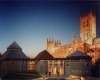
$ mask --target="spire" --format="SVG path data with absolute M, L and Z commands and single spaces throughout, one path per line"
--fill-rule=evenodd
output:
M 91 7 L 89 10 L 89 14 L 92 15 L 93 15 L 93 12 Z
M 77 38 L 76 37 L 75 33 L 74 35 L 73 33 L 73 39 Z
M 59 40 L 59 45 L 61 45 L 61 42 Z
M 52 37 L 52 39 L 52 44 L 54 41 Z
M 49 42 L 51 42 L 51 38 L 49 38 Z
M 55 43 L 56 45 L 56 41 L 55 39 Z
M 59 40 L 58 43 L 59 45 Z
M 79 35 L 78 41 L 79 43 L 83 41 L 82 40 Z
M 57 39 L 57 44 L 59 44 L 59 41 Z
M 55 46 L 57 43 L 56 39 L 54 42 Z
M 80 35 L 79 38 L 80 39 L 81 39 Z
M 47 37 L 47 41 L 48 43 L 48 39 Z
M 75 34 L 73 34 L 73 37 L 72 42 L 75 43 L 77 42 Z

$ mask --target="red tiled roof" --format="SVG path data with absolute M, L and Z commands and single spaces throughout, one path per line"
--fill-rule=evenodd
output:
M 51 60 L 55 58 L 47 51 L 45 50 L 41 52 L 34 58 L 37 60 Z

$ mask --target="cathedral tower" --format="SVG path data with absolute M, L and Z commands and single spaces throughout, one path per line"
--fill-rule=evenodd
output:
M 87 15 L 82 15 L 81 13 L 80 18 L 80 38 L 84 41 L 89 44 L 92 44 L 94 38 L 96 38 L 96 16 L 94 12 L 93 12 L 91 8 L 89 12 Z
M 52 54 L 53 50 L 55 46 L 54 41 L 53 39 L 47 39 L 47 51 Z
M 47 39 L 47 51 L 52 54 L 55 50 L 57 47 L 61 46 L 61 42 L 57 40 L 49 39 Z

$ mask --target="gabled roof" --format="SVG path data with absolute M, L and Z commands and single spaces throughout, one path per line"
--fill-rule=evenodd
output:
M 5 59 L 27 59 L 27 57 L 23 52 L 21 47 L 15 42 L 13 42 L 7 49 L 7 51 L 3 54 L 2 58 Z
M 15 41 L 6 49 L 22 49 Z
M 75 53 L 70 54 L 65 58 L 68 59 L 76 59 L 77 60 L 84 59 L 88 60 L 86 59 L 91 60 L 91 57 L 85 53 L 82 52 L 78 50 L 78 51 L 73 52 Z
M 46 50 L 45 50 L 41 52 L 34 58 L 37 60 L 51 60 L 55 58 Z

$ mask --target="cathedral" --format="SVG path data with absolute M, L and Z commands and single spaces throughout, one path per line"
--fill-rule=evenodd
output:
M 99 67 L 98 65 L 100 61 L 100 38 L 97 38 L 96 35 L 96 16 L 95 14 L 91 9 L 86 15 L 80 14 L 80 37 L 76 37 L 74 33 L 72 37 L 72 42 L 68 44 L 64 45 L 62 45 L 60 41 L 56 40 L 56 41 L 52 39 L 47 39 L 47 45 L 46 50 L 44 50 L 38 54 L 35 58 L 31 59 L 26 56 L 23 52 L 21 47 L 15 42 L 12 43 L 7 49 L 0 59 L 2 65 L 0 66 L 1 68 L 1 72 L 2 76 L 6 75 L 8 73 L 15 72 L 19 73 L 28 72 L 37 72 L 40 74 L 45 74 L 50 76 L 51 75 L 57 75 L 57 78 L 59 75 L 63 75 L 67 77 L 70 76 L 68 77 L 72 76 L 71 78 L 73 79 L 72 77 L 77 77 L 81 80 L 81 77 L 84 77 L 93 75 L 92 70 L 91 72 L 92 67 L 92 63 L 95 67 L 95 65 L 98 61 L 98 63 L 96 67 L 98 69 L 94 69 L 95 74 L 96 72 L 95 76 L 97 76 L 99 75 L 98 70 L 99 72 Z
M 72 37 L 72 42 L 68 44 L 64 45 L 62 45 L 60 41 L 56 40 L 56 41 L 52 39 L 47 39 L 47 46 L 46 48 L 48 52 L 52 54 L 53 57 L 58 58 L 64 58 L 68 55 L 78 50 L 88 54 L 88 55 L 92 57 L 92 61 L 93 65 L 99 58 L 100 60 L 100 38 L 97 38 L 96 35 L 96 15 L 94 11 L 93 12 L 91 8 L 86 15 L 85 13 L 85 15 L 81 13 L 80 16 L 80 36 L 78 37 L 76 37 L 74 33 Z

